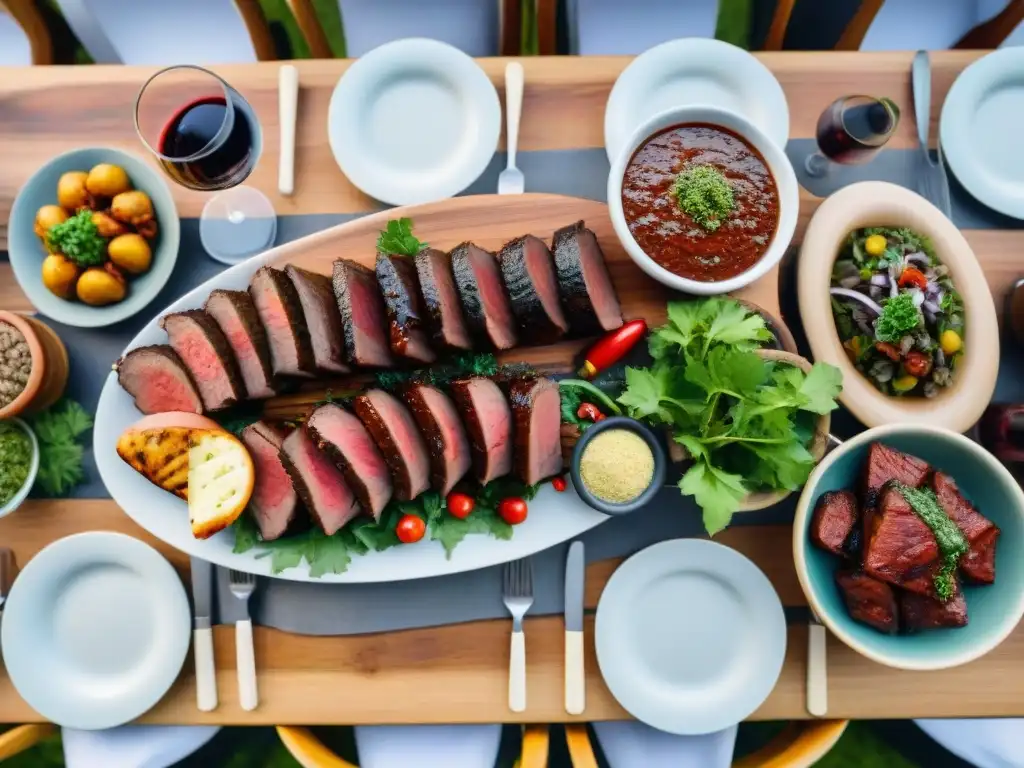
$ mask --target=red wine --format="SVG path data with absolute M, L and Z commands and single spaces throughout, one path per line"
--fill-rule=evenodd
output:
M 161 161 L 168 174 L 184 185 L 195 189 L 214 190 L 235 186 L 248 176 L 254 164 L 252 128 L 244 111 L 233 105 L 233 126 L 227 135 L 219 136 L 227 113 L 227 101 L 221 97 L 210 97 L 190 103 L 174 116 L 164 130 L 160 140 L 160 152 L 164 157 Z M 205 154 L 190 160 L 205 150 Z
M 886 105 L 877 100 L 851 104 L 849 99 L 840 99 L 822 114 L 817 124 L 817 141 L 821 152 L 835 162 L 849 164 L 866 162 L 886 142 L 894 128 L 897 119 Z

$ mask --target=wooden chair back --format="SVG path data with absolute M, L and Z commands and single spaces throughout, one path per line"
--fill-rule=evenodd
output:
M 52 38 L 44 18 L 33 0 L 0 0 L 0 13 L 7 13 L 23 31 L 28 41 L 31 54 L 31 63 L 35 65 L 46 65 L 54 63 L 54 52 Z
M 1009 0 L 1004 8 L 992 18 L 978 24 L 963 35 L 952 47 L 959 49 L 997 49 L 1024 19 L 1024 0 Z M 841 35 L 835 47 L 838 50 L 851 51 L 860 49 L 870 28 L 884 4 L 885 0 L 863 0 Z

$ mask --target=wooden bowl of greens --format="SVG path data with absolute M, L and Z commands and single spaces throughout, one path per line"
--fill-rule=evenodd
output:
M 801 247 L 798 268 L 798 297 L 801 316 L 814 360 L 833 364 L 843 372 L 844 387 L 841 402 L 867 427 L 898 423 L 933 425 L 964 433 L 979 419 L 995 390 L 999 358 L 999 335 L 995 305 L 985 276 L 967 241 L 952 222 L 924 198 L 898 185 L 871 181 L 848 186 L 828 198 L 814 214 Z

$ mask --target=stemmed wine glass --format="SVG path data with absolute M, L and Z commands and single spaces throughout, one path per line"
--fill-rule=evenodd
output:
M 819 177 L 827 174 L 831 163 L 852 164 L 866 163 L 876 154 L 895 132 L 900 118 L 899 108 L 891 99 L 855 95 L 838 98 L 819 117 L 816 133 L 819 152 L 808 156 L 805 162 L 805 169 L 810 176 Z
M 248 102 L 216 74 L 195 65 L 178 65 L 161 70 L 147 80 L 136 99 L 135 124 L 139 137 L 173 180 L 189 189 L 218 192 L 205 205 L 200 222 L 201 241 L 210 256 L 225 263 L 236 263 L 271 246 L 276 236 L 277 218 L 272 204 L 266 196 L 252 187 L 240 186 L 256 165 L 262 150 L 262 133 L 258 119 Z

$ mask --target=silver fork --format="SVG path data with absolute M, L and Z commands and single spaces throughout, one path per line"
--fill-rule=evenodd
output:
M 229 573 L 230 591 L 242 604 L 244 618 L 236 622 L 236 658 L 240 705 L 244 711 L 253 711 L 258 703 L 258 698 L 253 639 L 252 625 L 248 606 L 249 600 L 255 589 L 256 583 L 255 575 L 231 569 Z
M 525 639 L 522 620 L 534 601 L 533 594 L 533 575 L 532 562 L 528 557 L 505 564 L 503 571 L 503 601 L 512 616 L 513 621 L 509 675 L 509 707 L 514 712 L 523 712 L 526 708 L 526 686 Z

